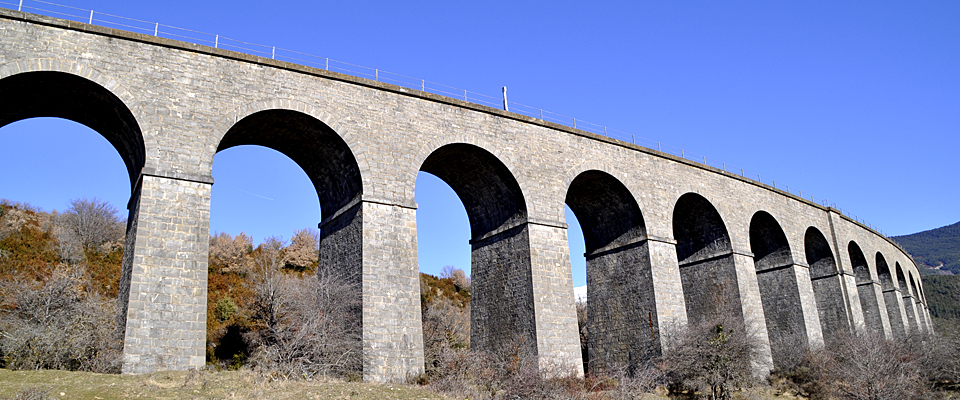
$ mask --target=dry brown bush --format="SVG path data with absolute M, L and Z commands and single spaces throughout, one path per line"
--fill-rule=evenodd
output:
M 211 267 L 218 267 L 224 270 L 239 272 L 245 272 L 249 269 L 250 259 L 246 256 L 253 250 L 252 245 L 252 240 L 249 236 L 242 232 L 235 237 L 223 232 L 210 237 L 209 248 L 209 257 Z
M 779 379 L 800 393 L 809 395 L 813 399 L 832 399 L 836 398 L 873 400 L 896 399 L 925 399 L 946 397 L 948 392 L 943 390 L 954 388 L 960 374 L 960 342 L 948 337 L 915 334 L 904 338 L 890 340 L 866 333 L 839 335 L 824 348 L 810 351 L 799 365 L 789 370 L 778 371 L 774 379 Z
M 724 312 L 682 329 L 678 329 L 676 337 L 667 337 L 666 354 L 656 363 L 674 391 L 686 390 L 692 392 L 699 393 L 701 397 L 713 399 L 729 399 L 734 391 L 759 383 L 756 375 L 756 364 L 760 351 L 760 343 L 755 333 L 746 328 L 741 318 L 730 312 Z
M 108 301 L 94 291 L 89 289 L 90 283 L 82 267 L 63 267 L 56 269 L 47 281 L 42 283 L 27 281 L 6 282 L 2 284 L 3 313 L 0 317 L 0 346 L 9 369 L 65 369 L 98 372 L 119 372 L 121 344 L 120 330 L 116 329 L 116 308 L 114 302 Z
M 312 378 L 320 376 L 335 375 L 351 378 L 359 376 L 362 369 L 360 317 L 360 288 L 334 272 L 321 269 L 315 274 L 302 278 L 282 273 L 284 262 L 281 242 L 268 239 L 254 258 L 253 284 L 254 300 L 251 307 L 256 327 L 245 336 L 252 348 L 250 365 L 277 378 Z

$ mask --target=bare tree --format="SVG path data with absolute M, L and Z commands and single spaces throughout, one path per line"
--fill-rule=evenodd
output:
M 117 216 L 118 210 L 108 203 L 95 198 L 91 200 L 83 198 L 71 200 L 69 208 L 58 216 L 57 223 L 62 229 L 56 234 L 59 241 L 67 243 L 65 249 L 71 246 L 78 246 L 84 253 L 93 251 L 101 254 L 109 252 L 111 248 L 104 248 L 105 245 L 109 246 L 118 245 L 122 242 L 125 234 L 125 223 Z
M 360 288 L 335 272 L 322 269 L 315 274 L 302 278 L 282 273 L 284 255 L 282 244 L 278 239 L 271 238 L 254 254 L 255 266 L 252 274 L 255 297 L 253 303 L 253 320 L 258 323 L 257 328 L 245 336 L 252 346 L 253 352 L 250 361 L 254 366 L 283 378 L 308 378 L 321 375 L 359 376 L 362 366 L 360 316 Z

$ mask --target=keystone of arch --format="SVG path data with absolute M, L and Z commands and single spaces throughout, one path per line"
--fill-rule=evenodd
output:
M 356 160 L 361 181 L 363 198 L 374 192 L 371 182 L 364 177 L 369 176 L 369 164 L 355 133 L 340 123 L 341 118 L 299 100 L 275 98 L 248 103 L 240 106 L 220 119 L 215 125 L 212 133 L 207 136 L 200 159 L 199 172 L 208 176 L 212 174 L 212 164 L 219 145 L 226 133 L 239 121 L 258 112 L 272 110 L 278 110 L 297 111 L 312 117 L 326 125 L 344 141 Z
M 466 144 L 475 146 L 489 152 L 500 162 L 504 164 L 519 186 L 526 210 L 528 220 L 535 219 L 533 215 L 542 215 L 542 210 L 535 210 L 530 208 L 531 185 L 520 172 L 520 163 L 505 152 L 499 150 L 497 146 L 476 135 L 457 133 L 451 134 L 442 134 L 421 146 L 416 153 L 412 163 L 406 167 L 406 172 L 401 173 L 400 177 L 403 190 L 404 200 L 413 203 L 415 198 L 415 189 L 417 177 L 421 167 L 428 157 L 441 147 L 452 144 Z
M 32 58 L 8 63 L 0 65 L 0 79 L 6 78 L 23 73 L 38 72 L 60 72 L 80 77 L 95 83 L 108 91 L 118 98 L 131 113 L 139 126 L 141 138 L 144 146 L 144 164 L 141 168 L 155 171 L 158 167 L 159 154 L 158 147 L 152 134 L 154 131 L 149 118 L 144 118 L 145 113 L 141 104 L 134 95 L 114 78 L 91 66 L 67 60 L 55 58 Z M 139 175 L 142 171 L 132 171 L 135 175 Z

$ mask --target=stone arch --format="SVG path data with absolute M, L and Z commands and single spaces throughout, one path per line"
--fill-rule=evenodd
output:
M 905 316 L 907 321 L 906 325 L 912 333 L 918 330 L 918 324 L 917 311 L 914 298 L 907 283 L 906 276 L 899 262 L 895 262 L 895 267 L 896 281 L 900 290 L 900 294 L 903 300 L 903 304 L 905 312 Z
M 849 332 L 851 325 L 847 310 L 842 282 L 842 276 L 838 269 L 836 259 L 829 243 L 820 230 L 814 227 L 809 227 L 806 232 L 804 240 L 805 254 L 809 269 L 822 329 L 825 338 L 833 338 L 842 332 Z
M 601 371 L 613 364 L 630 365 L 630 367 L 660 353 L 659 345 L 654 338 L 659 336 L 659 321 L 655 321 L 656 304 L 645 223 L 635 197 L 622 182 L 607 172 L 591 169 L 578 174 L 570 183 L 564 200 L 576 216 L 583 230 L 585 243 L 588 293 L 588 323 L 589 339 L 587 360 L 591 371 Z M 636 327 L 651 324 L 650 332 Z
M 326 221 L 349 206 L 355 205 L 361 198 L 363 187 L 359 165 L 347 143 L 329 125 L 311 115 L 296 110 L 286 109 L 270 109 L 252 113 L 239 120 L 225 132 L 216 148 L 217 152 L 233 147 L 243 145 L 258 145 L 273 149 L 287 156 L 302 168 L 316 188 L 322 215 L 322 220 Z
M 362 287 L 363 276 L 363 209 L 361 201 L 363 191 L 362 180 L 358 164 L 350 148 L 337 132 L 324 122 L 311 115 L 294 109 L 275 108 L 256 111 L 240 118 L 220 135 L 215 148 L 217 152 L 238 146 L 251 145 L 269 148 L 287 156 L 301 168 L 313 184 L 321 213 L 319 247 L 319 269 L 335 271 L 357 287 Z M 358 358 L 367 357 L 358 353 L 352 356 Z M 362 314 L 362 309 L 352 310 Z M 359 298 L 363 293 L 355 293 Z
M 366 155 L 363 151 L 356 134 L 341 123 L 342 118 L 301 101 L 289 99 L 267 99 L 243 105 L 223 117 L 215 126 L 212 134 L 206 136 L 206 142 L 199 160 L 199 172 L 208 174 L 212 169 L 213 161 L 217 152 L 224 149 L 224 141 L 231 130 L 235 130 L 237 124 L 255 115 L 263 116 L 276 112 L 287 112 L 291 115 L 299 115 L 297 121 L 306 120 L 305 115 L 318 122 L 323 126 L 324 137 L 332 142 L 336 142 L 329 134 L 337 135 L 342 143 L 337 143 L 338 150 L 344 153 L 349 152 L 352 163 L 356 164 L 356 174 L 359 178 L 360 192 L 366 194 L 372 191 L 372 183 L 363 178 L 367 175 L 370 169 Z M 270 145 L 264 145 L 285 154 L 285 150 L 281 150 Z M 299 161 L 291 157 L 295 161 L 303 167 Z M 264 137 L 264 141 L 272 139 Z
M 740 294 L 733 256 L 731 241 L 725 225 L 717 210 L 707 199 L 696 193 L 686 193 L 678 199 L 673 212 L 673 231 L 684 296 L 689 323 L 693 325 L 706 322 L 720 315 L 730 312 L 742 319 L 743 315 L 739 298 Z
M 409 199 L 414 199 L 417 174 L 421 171 L 427 172 L 422 167 L 428 158 L 432 156 L 443 147 L 451 145 L 466 145 L 481 149 L 491 155 L 496 161 L 504 166 L 511 176 L 512 180 L 517 184 L 520 193 L 529 193 L 530 186 L 524 181 L 520 172 L 522 170 L 521 165 L 510 152 L 505 152 L 497 145 L 475 135 L 470 135 L 457 132 L 450 134 L 445 134 L 435 138 L 424 144 L 418 149 L 410 164 L 411 168 L 406 169 L 406 173 L 399 176 L 406 181 L 400 186 L 405 189 L 404 198 Z M 563 212 L 561 208 L 557 222 L 562 221 Z
M 496 350 L 521 336 L 532 351 L 537 352 L 537 330 L 530 248 L 530 230 L 527 223 L 527 205 L 522 190 L 510 169 L 492 152 L 472 144 L 450 143 L 437 148 L 423 160 L 420 170 L 436 176 L 450 186 L 460 199 L 466 210 L 471 230 L 471 273 L 472 277 L 471 322 L 471 347 L 481 350 Z
M 101 134 L 119 153 L 126 167 L 130 181 L 131 193 L 135 193 L 137 180 L 148 159 L 148 148 L 142 132 L 141 121 L 135 114 L 139 109 L 139 104 L 131 94 L 114 80 L 94 69 L 81 64 L 57 60 L 28 60 L 0 66 L 0 92 L 3 96 L 0 100 L 0 127 L 21 120 L 38 117 L 54 117 L 66 119 L 82 124 Z
M 867 260 L 860 246 L 854 241 L 848 242 L 848 256 L 854 272 L 860 304 L 864 315 L 864 322 L 867 328 L 877 334 L 883 335 L 885 332 L 882 313 L 886 312 L 885 307 L 881 306 L 883 300 L 882 296 L 881 285 L 873 279 Z
M 907 277 L 913 298 L 917 313 L 918 323 L 918 330 L 923 331 L 926 325 L 924 309 L 924 304 L 920 295 L 916 281 L 912 270 L 910 270 Z
M 139 220 L 140 178 L 147 165 L 156 153 L 153 143 L 144 137 L 139 102 L 115 80 L 88 66 L 54 59 L 39 59 L 6 64 L 0 67 L 0 126 L 35 117 L 53 117 L 67 119 L 84 125 L 100 134 L 116 149 L 124 163 L 130 182 L 130 198 L 121 269 L 118 285 L 118 304 L 117 322 L 120 327 L 127 325 L 130 295 L 137 241 Z M 124 338 L 124 356 L 131 354 L 129 342 Z
M 896 284 L 887 262 L 881 252 L 877 252 L 875 256 L 877 273 L 882 290 L 886 311 L 891 328 L 892 334 L 896 337 L 903 337 L 906 333 L 906 318 L 903 300 L 900 290 Z
M 801 285 L 787 238 L 778 221 L 766 211 L 757 211 L 751 219 L 749 230 L 750 242 L 765 319 L 767 332 L 770 342 L 772 355 L 775 365 L 779 366 L 798 348 L 807 347 L 811 336 L 805 320 L 805 313 L 802 306 L 803 301 L 800 291 Z

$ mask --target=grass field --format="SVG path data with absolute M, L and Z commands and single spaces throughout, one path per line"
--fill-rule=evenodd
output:
M 33 388 L 45 391 L 48 399 L 254 399 L 407 399 L 411 400 L 428 399 L 445 399 L 441 396 L 415 386 L 403 385 L 386 385 L 330 380 L 322 382 L 312 381 L 275 381 L 266 376 L 248 371 L 214 371 L 166 372 L 142 375 L 120 375 L 48 370 L 36 371 L 12 371 L 0 368 L 0 398 L 13 398 L 26 389 Z

